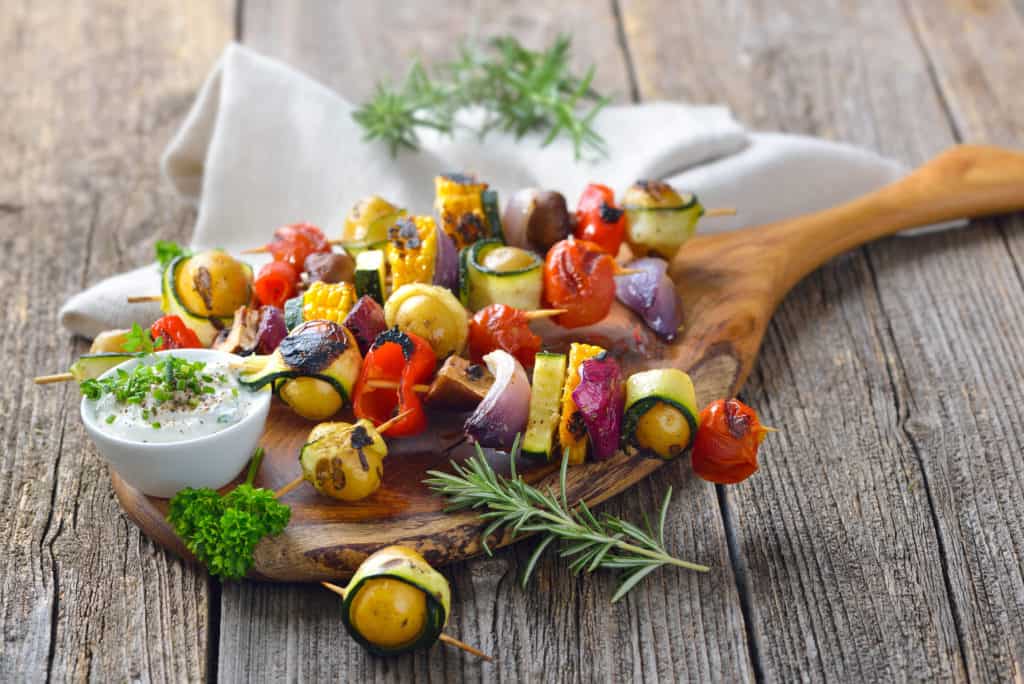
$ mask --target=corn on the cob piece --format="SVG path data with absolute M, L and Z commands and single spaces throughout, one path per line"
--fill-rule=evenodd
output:
M 586 458 L 588 440 L 585 423 L 572 396 L 573 392 L 580 383 L 580 367 L 583 362 L 605 352 L 603 347 L 581 343 L 571 343 L 569 354 L 566 379 L 563 389 L 558 435 L 561 449 L 568 450 L 568 460 L 570 465 L 582 464 Z
M 356 291 L 352 284 L 343 282 L 335 283 L 327 283 L 320 281 L 315 281 L 303 295 L 302 317 L 303 321 L 320 320 L 327 320 L 341 325 L 356 301 Z
M 431 284 L 434 274 L 437 246 L 436 224 L 433 218 L 428 216 L 414 216 L 401 219 L 388 229 L 388 243 L 386 247 L 386 254 L 392 277 L 391 285 L 392 293 L 404 284 L 413 283 Z
M 435 177 L 435 208 L 442 228 L 453 240 L 457 248 L 461 249 L 491 235 L 491 229 L 484 210 L 482 195 L 488 187 L 488 183 L 478 182 L 475 177 L 461 174 L 449 174 Z

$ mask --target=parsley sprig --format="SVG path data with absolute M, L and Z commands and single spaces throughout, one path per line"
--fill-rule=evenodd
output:
M 155 244 L 155 257 L 162 271 L 171 261 L 180 256 L 193 256 L 192 250 L 182 246 L 172 241 L 161 240 L 157 240 Z
M 224 496 L 209 488 L 194 489 L 189 487 L 180 491 L 170 500 L 168 519 L 189 550 L 206 566 L 211 574 L 224 580 L 234 580 L 243 578 L 253 566 L 255 546 L 265 537 L 279 535 L 290 521 L 291 508 L 277 501 L 272 490 L 252 486 L 264 455 L 264 449 L 260 448 L 253 454 L 246 480 Z
M 476 130 L 481 137 L 493 130 L 502 130 L 520 137 L 533 130 L 547 130 L 542 146 L 546 146 L 559 136 L 569 137 L 577 159 L 586 151 L 605 154 L 604 140 L 593 128 L 593 121 L 609 100 L 591 87 L 596 70 L 592 67 L 581 77 L 573 74 L 569 62 L 570 38 L 561 34 L 546 50 L 532 51 L 510 36 L 495 37 L 484 47 L 463 45 L 457 60 L 438 69 L 433 79 L 420 61 L 414 61 L 404 80 L 398 84 L 378 83 L 375 94 L 353 113 L 353 117 L 365 130 L 367 140 L 379 139 L 387 143 L 393 157 L 402 148 L 413 150 L 419 148 L 418 129 L 427 128 L 451 135 L 456 126 L 456 116 L 460 110 L 471 107 L 483 108 L 486 117 Z
M 659 510 L 657 528 L 652 526 L 645 511 L 645 527 L 641 527 L 609 514 L 595 515 L 583 500 L 571 507 L 566 495 L 567 458 L 563 458 L 560 473 L 560 492 L 544 491 L 527 483 L 517 474 L 515 464 L 520 444 L 517 439 L 510 456 L 512 475 L 510 479 L 497 475 L 478 446 L 477 453 L 462 464 L 452 463 L 453 473 L 429 471 L 430 478 L 425 481 L 433 490 L 448 498 L 448 511 L 481 510 L 480 517 L 490 523 L 482 534 L 484 550 L 490 554 L 487 537 L 503 528 L 515 536 L 536 533 L 541 537 L 522 574 L 522 586 L 526 585 L 541 555 L 554 542 L 561 542 L 560 556 L 571 559 L 570 567 L 574 573 L 591 572 L 600 568 L 618 569 L 624 573 L 611 601 L 618 601 L 644 578 L 659 567 L 671 565 L 702 572 L 708 571 L 709 567 L 677 559 L 665 548 L 665 523 L 672 490 L 667 492 Z
M 153 339 L 149 330 L 143 328 L 137 323 L 133 323 L 130 331 L 126 334 L 123 349 L 128 352 L 151 353 L 160 349 L 164 346 L 164 341 L 162 336 Z

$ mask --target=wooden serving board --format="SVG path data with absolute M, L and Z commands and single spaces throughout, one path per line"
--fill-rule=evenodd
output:
M 572 340 L 602 344 L 618 357 L 626 374 L 647 368 L 676 366 L 692 374 L 700 404 L 737 393 L 751 370 L 766 326 L 778 302 L 800 279 L 832 257 L 868 241 L 904 229 L 957 218 L 1024 210 L 1024 155 L 989 147 L 959 146 L 947 152 L 899 182 L 857 200 L 826 211 L 770 225 L 692 239 L 669 269 L 683 305 L 685 332 L 671 345 L 660 342 L 638 319 L 617 303 L 605 321 L 588 328 L 565 331 L 549 323 L 535 326 L 549 349 L 565 349 Z M 474 451 L 468 444 L 453 446 L 460 438 L 461 416 L 436 414 L 425 436 L 390 441 L 383 485 L 373 496 L 356 503 L 339 502 L 320 495 L 308 484 L 295 489 L 282 500 L 292 506 L 292 522 L 281 536 L 260 542 L 252 578 L 277 581 L 311 581 L 348 576 L 368 554 L 385 545 L 400 543 L 416 548 L 435 566 L 481 553 L 481 523 L 474 513 L 445 514 L 442 500 L 421 483 L 429 469 L 446 469 L 449 460 L 463 460 Z M 261 443 L 268 452 L 256 485 L 277 489 L 299 476 L 298 451 L 312 425 L 275 400 Z M 597 505 L 657 470 L 665 462 L 619 454 L 609 460 L 570 468 L 567 482 L 568 498 Z M 166 521 L 167 500 L 144 496 L 114 475 L 114 488 L 126 513 L 155 541 L 178 554 L 189 555 Z M 529 481 L 557 487 L 556 466 L 520 461 L 517 469 Z M 499 472 L 508 472 L 507 455 L 492 452 L 489 456 Z M 492 547 L 511 543 L 511 538 L 490 539 Z

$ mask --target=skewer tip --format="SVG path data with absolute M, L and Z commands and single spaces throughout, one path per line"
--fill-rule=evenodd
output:
M 75 379 L 73 374 L 69 372 L 38 376 L 34 378 L 34 383 L 40 385 L 67 382 Z
M 141 295 L 139 296 L 128 296 L 126 299 L 127 303 L 133 304 L 138 303 L 161 302 L 162 298 L 160 295 Z
M 493 657 L 489 656 L 478 649 L 467 644 L 444 633 L 442 633 L 438 638 L 442 642 L 460 649 L 472 654 L 488 662 L 493 662 Z
M 733 216 L 737 214 L 737 210 L 734 208 L 723 207 L 721 208 L 716 208 L 705 210 L 704 217 Z

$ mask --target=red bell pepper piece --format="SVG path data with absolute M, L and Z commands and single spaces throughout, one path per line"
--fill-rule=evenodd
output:
M 576 238 L 594 243 L 613 257 L 617 254 L 625 237 L 627 220 L 624 210 L 615 205 L 613 191 L 605 185 L 597 184 L 590 184 L 585 189 L 578 202 L 576 212 L 576 227 L 574 233 Z
M 398 414 L 409 412 L 404 417 L 388 427 L 383 433 L 392 437 L 412 436 L 423 432 L 427 426 L 427 418 L 419 395 L 413 387 L 418 384 L 429 382 L 436 370 L 437 358 L 430 345 L 426 340 L 414 334 L 400 331 L 397 327 L 379 334 L 364 359 L 360 373 L 353 390 L 353 410 L 356 417 L 369 420 L 376 425 L 382 424 Z M 399 384 L 397 388 L 370 386 L 369 381 L 382 381 Z
M 203 347 L 197 335 L 192 329 L 188 328 L 178 315 L 166 315 L 154 322 L 150 329 L 150 335 L 153 340 L 161 339 L 159 350 L 175 349 L 198 348 Z

